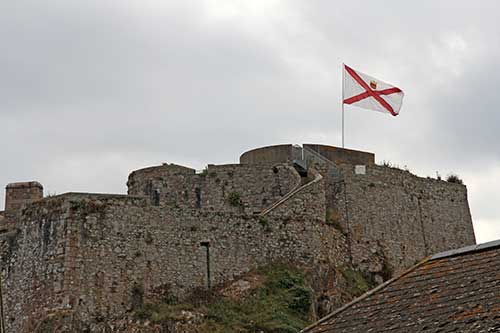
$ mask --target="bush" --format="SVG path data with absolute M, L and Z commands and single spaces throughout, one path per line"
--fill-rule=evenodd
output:
M 134 283 L 131 290 L 131 303 L 133 308 L 136 309 L 140 308 L 143 306 L 143 302 L 144 290 L 142 284 L 138 283 L 139 282 L 134 282 Z
M 460 179 L 458 175 L 454 174 L 451 174 L 447 176 L 446 181 L 452 183 L 462 184 L 463 186 L 463 182 L 462 179 Z
M 394 268 L 392 267 L 386 257 L 385 259 L 384 257 L 383 264 L 381 272 L 381 275 L 384 281 L 386 281 L 392 278 L 394 274 Z
M 342 275 L 346 281 L 347 285 L 347 293 L 353 296 L 357 297 L 363 294 L 375 286 L 375 284 L 370 278 L 366 276 L 361 272 L 353 269 L 349 267 L 341 267 L 340 269 Z
M 136 319 L 148 319 L 157 324 L 164 323 L 170 320 L 183 320 L 182 311 L 187 310 L 191 312 L 200 314 L 204 318 L 199 327 L 200 331 L 216 333 L 241 332 L 295 333 L 310 323 L 313 300 L 313 292 L 308 283 L 305 274 L 296 268 L 283 265 L 271 265 L 258 270 L 263 283 L 255 287 L 249 295 L 244 298 L 236 300 L 212 294 L 205 298 L 198 290 L 193 292 L 192 299 L 202 300 L 198 302 L 191 302 L 188 296 L 188 303 L 175 304 L 161 303 L 153 305 L 145 304 L 134 311 Z
M 228 203 L 232 206 L 235 207 L 239 207 L 242 205 L 241 198 L 240 194 L 237 192 L 232 192 L 228 194 L 227 199 Z
M 335 209 L 327 209 L 326 214 L 325 220 L 326 224 L 331 226 L 343 233 L 344 233 L 344 231 L 341 225 L 341 215 L 339 211 Z
M 269 221 L 263 216 L 259 218 L 259 223 L 266 232 L 270 232 L 271 230 L 271 226 L 270 228 Z
M 292 290 L 293 298 L 289 307 L 291 309 L 303 315 L 307 315 L 310 311 L 312 303 L 313 293 L 311 289 L 300 286 L 297 286 Z

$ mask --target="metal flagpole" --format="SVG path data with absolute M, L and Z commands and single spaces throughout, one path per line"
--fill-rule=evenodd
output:
M 342 108 L 342 148 L 344 148 L 344 70 L 344 63 L 342 63 L 342 94 L 341 98 Z

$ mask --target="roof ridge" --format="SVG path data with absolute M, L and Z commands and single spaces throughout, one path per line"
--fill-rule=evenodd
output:
M 444 258 L 449 257 L 476 252 L 483 250 L 495 248 L 500 246 L 500 240 L 496 240 L 484 243 L 471 245 L 456 249 L 449 250 L 437 253 L 431 256 L 429 260 L 435 260 Z
M 336 310 L 325 316 L 314 323 L 302 329 L 299 333 L 306 333 L 306 332 L 322 323 L 341 312 L 342 312 L 353 305 L 365 299 L 375 293 L 383 289 L 392 283 L 398 280 L 412 272 L 419 267 L 432 259 L 430 256 L 425 258 L 416 264 L 399 275 L 390 279 L 360 296 Z

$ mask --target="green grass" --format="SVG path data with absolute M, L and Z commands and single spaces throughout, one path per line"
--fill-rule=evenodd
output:
M 204 331 L 216 333 L 243 332 L 288 333 L 297 332 L 311 322 L 311 308 L 313 297 L 313 291 L 307 284 L 305 275 L 298 270 L 284 266 L 272 266 L 260 271 L 264 278 L 264 283 L 255 289 L 247 296 L 240 300 L 236 300 L 214 295 L 210 297 L 204 302 L 198 305 L 186 303 L 182 304 L 165 304 L 145 305 L 140 309 L 136 310 L 136 317 L 140 319 L 149 319 L 157 324 L 170 320 L 180 320 L 180 311 L 187 310 L 202 313 L 206 316 L 201 328 Z

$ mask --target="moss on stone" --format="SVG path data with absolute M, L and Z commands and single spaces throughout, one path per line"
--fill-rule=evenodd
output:
M 341 267 L 340 271 L 342 275 L 346 281 L 346 285 L 347 287 L 346 292 L 352 297 L 357 297 L 363 294 L 375 286 L 375 282 L 370 278 L 366 276 L 361 272 L 353 269 L 349 267 Z

